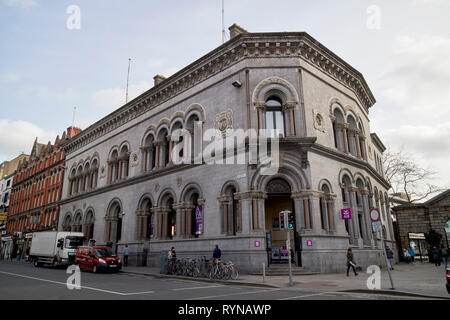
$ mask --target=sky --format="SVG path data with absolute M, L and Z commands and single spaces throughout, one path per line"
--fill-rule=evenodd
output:
M 0 0 L 0 162 L 11 159 L 23 152 L 29 154 L 36 136 L 41 143 L 52 141 L 72 124 L 74 107 L 76 107 L 74 124 L 84 129 L 124 104 L 128 65 L 128 58 L 132 58 L 130 75 L 129 100 L 151 88 L 155 74 L 171 75 L 222 44 L 221 0 L 121 0 L 57 0 Z M 225 0 L 225 25 L 227 30 L 235 22 L 250 32 L 305 31 L 363 74 L 377 101 L 370 111 L 371 131 L 376 132 L 386 146 L 396 150 L 402 149 L 416 159 L 419 164 L 438 173 L 434 183 L 444 187 L 450 187 L 450 24 L 450 1 L 446 0 L 320 0 L 316 1 L 290 0 Z

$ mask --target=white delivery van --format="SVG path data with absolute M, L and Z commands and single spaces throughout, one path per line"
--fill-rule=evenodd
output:
M 33 233 L 30 251 L 30 259 L 37 268 L 43 264 L 49 264 L 53 266 L 67 265 L 75 263 L 76 251 L 78 247 L 83 245 L 84 238 L 84 234 L 80 232 L 67 232 L 50 231 L 46 232 L 37 232 Z

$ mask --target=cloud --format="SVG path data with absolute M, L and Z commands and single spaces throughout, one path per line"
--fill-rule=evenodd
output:
M 21 79 L 22 81 L 22 74 L 18 72 L 11 72 L 1 75 L 0 76 L 0 82 L 4 84 L 15 84 L 20 82 Z
M 107 109 L 112 111 L 124 105 L 126 96 L 126 88 L 108 88 L 97 91 L 93 95 L 93 101 L 95 106 Z M 128 101 L 130 101 L 151 88 L 153 84 L 146 81 L 142 81 L 136 85 L 130 85 L 129 88 Z
M 427 168 L 438 173 L 436 184 L 444 186 L 450 187 L 450 168 L 448 165 L 450 157 L 450 120 L 436 125 L 403 125 L 393 129 L 385 130 L 382 134 L 383 140 L 389 142 L 388 144 L 396 150 L 404 150 L 409 154 L 413 156 L 423 168 Z
M 392 65 L 389 71 L 382 75 L 378 81 L 381 92 L 387 103 L 400 113 L 407 119 L 413 119 L 430 120 L 441 119 L 448 115 L 448 110 L 450 106 L 450 38 L 434 35 L 419 35 L 401 34 L 395 37 L 393 48 L 393 56 L 391 60 Z
M 7 119 L 0 119 L 0 126 L 2 129 L 2 134 L 0 134 L 0 161 L 10 160 L 22 153 L 29 154 L 32 148 L 34 141 L 37 136 L 39 143 L 47 144 L 49 140 L 53 144 L 56 138 L 57 133 L 53 131 L 47 131 L 30 122 L 22 121 L 10 121 Z
M 36 1 L 32 0 L 2 0 L 2 3 L 7 6 L 10 7 L 29 8 L 35 7 L 39 5 L 38 4 Z

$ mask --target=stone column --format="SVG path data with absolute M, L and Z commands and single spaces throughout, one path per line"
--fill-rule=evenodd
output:
M 325 201 L 327 210 L 328 224 L 328 231 L 336 231 L 335 220 L 335 215 L 334 206 L 335 200 L 337 196 L 333 194 L 326 194 Z
M 300 231 L 299 227 L 305 230 L 311 230 L 312 228 L 310 208 L 309 194 L 303 190 L 292 192 L 291 197 L 294 201 L 294 205 L 296 212 L 296 221 L 300 221 L 299 226 L 297 226 L 297 231 Z
M 356 193 L 359 189 L 351 187 L 350 189 L 349 187 L 350 199 L 350 203 L 352 210 L 352 218 L 351 220 L 353 228 L 353 239 L 354 243 L 352 244 L 357 244 L 360 237 L 359 226 L 358 207 L 357 209 Z
M 343 123 L 342 126 L 343 130 L 342 128 L 343 135 L 342 133 L 343 138 L 344 152 L 347 153 L 349 152 L 349 148 L 347 136 L 348 123 Z
M 369 205 L 368 197 L 369 193 L 368 190 L 362 190 L 360 191 L 362 200 L 363 208 L 363 217 L 365 230 L 364 237 L 364 245 L 368 246 L 371 245 L 372 237 L 372 232 L 371 221 L 369 215 L 370 208 Z
M 171 139 L 171 135 L 167 135 L 167 139 L 169 146 L 169 165 L 173 164 L 172 156 L 173 146 L 173 141 Z
M 155 167 L 158 168 L 159 168 L 159 161 L 160 147 L 159 143 L 155 143 L 155 150 L 156 148 L 155 155 Z
M 230 213 L 231 213 L 229 209 L 232 204 L 233 198 L 231 195 L 226 195 L 218 198 L 218 200 L 222 209 L 222 225 L 221 229 L 222 233 L 227 234 L 231 233 L 230 232 L 230 228 L 229 221 L 231 221 L 230 216 L 229 218 Z
M 142 238 L 142 211 L 136 211 L 137 223 L 136 238 L 137 240 L 141 240 Z
M 365 139 L 367 139 L 363 136 L 360 136 L 360 143 L 361 153 L 363 160 L 367 161 L 367 155 L 365 147 Z
M 173 208 L 176 212 L 176 226 L 175 238 L 178 239 L 182 238 L 184 235 L 184 231 L 183 224 L 182 219 L 183 221 L 183 212 L 185 204 L 183 203 L 178 203 L 173 205 Z
M 254 200 L 261 200 L 267 198 L 267 193 L 260 191 L 248 191 L 246 192 L 236 193 L 235 196 L 239 201 L 242 217 L 242 230 L 241 228 L 243 234 L 248 234 L 252 231 L 260 231 L 261 227 L 259 219 L 258 204 L 254 205 Z
M 360 131 L 359 129 L 355 129 L 355 136 L 354 134 L 355 141 L 356 153 L 358 158 L 362 158 L 361 153 L 361 147 L 359 141 L 359 137 Z

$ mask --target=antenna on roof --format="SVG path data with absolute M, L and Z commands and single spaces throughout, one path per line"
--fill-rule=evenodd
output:
M 72 128 L 74 126 L 75 116 L 76 111 L 76 107 L 74 107 L 73 115 Z
M 128 92 L 129 80 L 130 68 L 131 62 L 131 58 L 129 58 L 128 70 L 127 79 L 126 94 L 126 104 L 128 101 Z
M 225 43 L 225 31 L 224 14 L 224 0 L 222 0 L 222 43 Z

